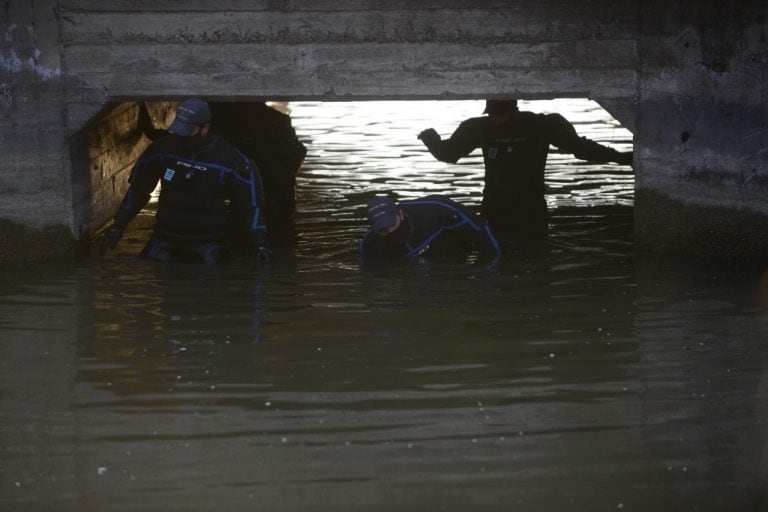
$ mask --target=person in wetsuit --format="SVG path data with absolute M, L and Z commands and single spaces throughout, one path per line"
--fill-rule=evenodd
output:
M 264 205 L 265 220 L 271 232 L 289 226 L 294 218 L 296 199 L 296 176 L 307 153 L 306 147 L 297 137 L 289 116 L 262 102 L 209 102 L 212 115 L 212 130 L 231 143 L 252 160 L 259 170 L 262 180 L 265 198 Z M 144 103 L 140 103 L 138 123 L 143 134 L 153 141 L 165 135 L 167 130 L 155 128 Z
M 259 172 L 249 159 L 221 137 L 210 131 L 211 112 L 206 102 L 200 99 L 188 99 L 178 105 L 175 118 L 167 133 L 151 143 L 137 160 L 129 177 L 130 185 L 114 218 L 114 222 L 106 232 L 101 243 L 101 255 L 116 246 L 128 224 L 148 202 L 151 194 L 160 180 L 161 188 L 153 234 L 141 253 L 141 257 L 163 261 L 214 263 L 228 259 L 231 254 L 224 238 L 226 233 L 230 207 L 235 213 L 238 221 L 247 227 L 258 263 L 266 263 L 272 259 L 263 213 L 263 194 Z
M 264 205 L 266 222 L 271 231 L 287 227 L 293 220 L 296 203 L 296 176 L 304 161 L 308 149 L 299 141 L 292 125 L 290 116 L 262 102 L 212 102 L 213 129 L 237 147 L 255 163 L 261 173 L 264 189 L 265 201 Z
M 560 114 L 539 114 L 518 110 L 517 100 L 487 100 L 484 113 L 489 115 L 464 120 L 446 141 L 432 128 L 423 131 L 417 136 L 437 160 L 453 164 L 477 148 L 482 148 L 485 170 L 485 177 L 481 213 L 491 224 L 496 232 L 524 235 L 542 235 L 546 233 L 548 217 L 544 174 L 550 144 L 580 159 L 597 162 L 615 162 L 622 165 L 632 165 L 633 152 L 620 152 L 578 135 L 573 126 Z
M 363 264 L 379 263 L 394 264 L 404 264 L 420 258 L 464 257 L 477 250 L 483 258 L 497 259 L 500 254 L 499 245 L 486 221 L 452 200 L 440 196 L 433 195 L 418 199 L 396 202 L 387 196 L 376 196 L 367 203 L 367 216 L 370 227 L 360 244 L 360 257 Z

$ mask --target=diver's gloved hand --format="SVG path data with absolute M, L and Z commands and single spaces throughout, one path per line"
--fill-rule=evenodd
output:
M 274 259 L 268 239 L 267 239 L 265 230 L 254 230 L 251 234 L 255 258 L 259 266 L 272 262 Z
M 633 161 L 633 152 L 629 151 L 631 152 L 627 152 L 619 153 L 619 157 L 615 160 L 617 164 L 624 165 L 632 165 Z
M 260 266 L 265 265 L 273 261 L 274 257 L 269 247 L 263 245 L 256 247 L 255 252 L 255 257 L 258 265 Z
M 423 142 L 425 146 L 429 147 L 432 145 L 440 142 L 441 138 L 437 132 L 432 127 L 423 131 L 418 135 L 418 139 L 419 139 Z
M 104 234 L 100 244 L 100 256 L 104 256 L 108 250 L 114 249 L 119 240 L 121 239 L 123 234 L 124 228 L 115 224 L 113 224 Z

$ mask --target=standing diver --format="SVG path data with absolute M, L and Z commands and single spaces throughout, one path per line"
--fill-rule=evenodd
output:
M 229 206 L 235 211 L 237 221 L 247 226 L 258 264 L 271 261 L 272 256 L 263 217 L 263 196 L 261 180 L 258 170 L 250 160 L 229 143 L 211 131 L 211 111 L 206 102 L 200 99 L 187 99 L 179 104 L 168 134 L 152 142 L 141 155 L 132 169 L 129 179 L 130 185 L 114 218 L 114 222 L 106 232 L 101 243 L 102 256 L 110 249 L 114 249 L 128 224 L 148 202 L 151 194 L 160 180 L 161 189 L 153 234 L 142 251 L 141 257 L 155 260 L 206 263 L 214 263 L 228 259 L 231 253 L 225 242 Z
M 511 235 L 537 236 L 546 234 L 548 220 L 544 174 L 550 144 L 583 160 L 598 162 L 615 162 L 621 165 L 632 165 L 633 152 L 620 152 L 578 135 L 572 124 L 559 114 L 539 114 L 518 110 L 517 100 L 488 100 L 484 111 L 488 116 L 471 118 L 463 121 L 446 141 L 432 128 L 423 131 L 417 136 L 437 160 L 453 164 L 477 148 L 482 148 L 485 170 L 485 179 L 481 212 L 497 233 L 507 233 Z

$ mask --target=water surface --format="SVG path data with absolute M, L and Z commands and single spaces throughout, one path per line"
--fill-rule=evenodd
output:
M 155 264 L 135 258 L 151 228 L 151 211 L 137 218 L 124 240 L 109 258 L 0 270 L 0 348 L 2 355 L 0 410 L 0 510 L 187 511 L 228 510 L 533 510 L 764 511 L 768 465 L 768 374 L 765 315 L 768 293 L 760 269 L 635 256 L 632 234 L 632 172 L 624 167 L 586 164 L 553 152 L 548 180 L 553 218 L 551 237 L 538 245 L 510 246 L 499 265 L 418 264 L 403 270 L 373 273 L 358 269 L 356 244 L 365 230 L 363 206 L 370 195 L 392 190 L 401 199 L 442 192 L 475 208 L 480 202 L 482 165 L 478 154 L 455 166 L 435 162 L 415 138 L 430 125 L 447 137 L 459 121 L 482 111 L 482 102 L 383 102 L 291 105 L 294 124 L 310 153 L 300 175 L 296 231 L 278 236 L 274 266 L 258 271 L 245 257 L 218 267 Z M 631 148 L 631 137 L 591 101 L 563 101 L 526 103 L 523 108 L 562 112 L 581 133 L 623 151 Z

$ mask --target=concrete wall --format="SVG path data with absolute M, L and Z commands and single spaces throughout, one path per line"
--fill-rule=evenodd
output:
M 762 171 L 765 167 L 764 98 L 765 6 L 757 0 L 720 7 L 720 1 L 598 0 L 587 3 L 575 0 L 454 0 L 409 2 L 404 0 L 256 0 L 247 2 L 236 0 L 36 0 L 28 3 L 7 0 L 0 5 L 5 38 L 0 43 L 0 99 L 3 104 L 0 135 L 6 159 L 0 174 L 0 260 L 32 258 L 67 252 L 77 238 L 87 239 L 94 228 L 106 221 L 130 161 L 143 143 L 130 127 L 131 105 L 113 110 L 114 105 L 142 99 L 172 100 L 197 94 L 212 99 L 346 99 L 537 97 L 587 96 L 597 100 L 636 134 L 639 230 L 641 241 L 663 247 L 666 238 L 697 232 L 686 224 L 674 232 L 664 231 L 664 218 L 682 203 L 712 211 L 723 208 L 760 216 L 767 214 Z M 7 249 L 23 232 L 42 243 L 14 251 Z M 723 228 L 734 234 L 752 225 L 737 222 Z M 108 134 L 97 126 L 115 128 L 116 134 Z M 46 243 L 56 233 L 56 243 Z
M 64 97 L 60 26 L 54 14 L 55 1 L 32 2 L 6 1 L 0 6 L 0 148 L 3 157 L 0 167 L 0 261 L 20 260 L 70 252 L 74 249 L 73 217 L 68 150 L 64 120 L 66 108 Z
M 768 45 L 767 3 L 760 0 L 734 2 L 678 2 L 646 1 L 642 13 L 639 47 L 640 65 L 638 124 L 635 132 L 636 170 L 636 215 L 637 237 L 640 242 L 657 250 L 734 257 L 753 256 L 764 257 L 768 252 L 768 239 L 765 228 L 768 212 Z
M 72 177 L 74 222 L 79 236 L 88 239 L 105 221 L 113 216 L 128 187 L 127 178 L 133 165 L 150 141 L 139 132 L 138 120 L 138 102 L 127 102 L 109 105 L 81 130 L 69 140 L 72 154 Z M 173 119 L 175 102 L 153 102 L 147 104 L 155 126 L 168 126 Z

